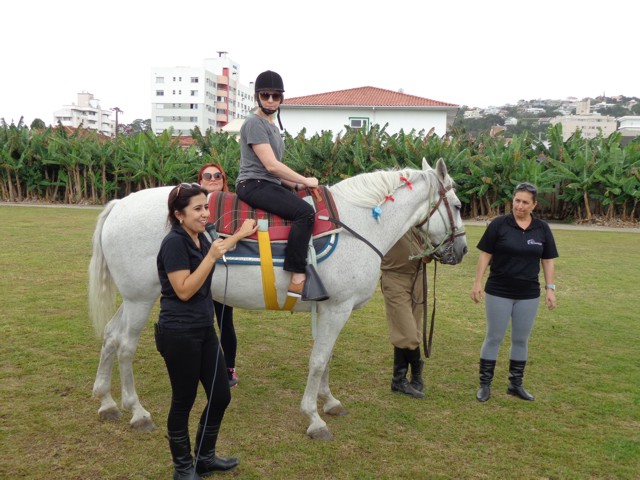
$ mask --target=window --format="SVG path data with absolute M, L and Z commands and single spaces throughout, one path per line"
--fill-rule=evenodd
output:
M 196 122 L 198 121 L 198 117 L 196 116 L 191 116 L 193 117 L 189 117 L 191 122 Z
M 354 129 L 364 129 L 366 130 L 368 128 L 369 120 L 368 118 L 358 117 L 350 117 L 349 120 L 349 126 Z
M 190 78 L 191 83 L 199 83 L 199 78 L 197 77 L 191 77 L 191 80 Z
M 164 77 L 156 77 L 156 83 L 161 84 L 165 83 L 164 82 Z
M 191 90 L 190 93 L 191 96 L 198 96 L 198 90 Z
M 195 110 L 199 109 L 198 108 L 198 104 L 192 104 L 194 103 L 190 104 L 190 109 Z
M 164 90 L 156 90 L 156 96 L 164 96 Z

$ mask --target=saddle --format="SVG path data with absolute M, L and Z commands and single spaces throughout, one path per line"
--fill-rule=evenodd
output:
M 266 211 L 253 208 L 238 198 L 235 193 L 227 192 L 213 192 L 209 197 L 209 207 L 210 215 L 208 221 L 214 224 L 219 235 L 225 237 L 232 235 L 241 225 L 248 218 L 268 220 L 268 231 L 271 245 L 273 265 L 282 266 L 284 262 L 284 252 L 291 227 L 293 222 Z M 339 220 L 338 212 L 330 192 L 326 186 L 320 186 L 312 195 L 316 212 L 312 238 L 318 264 L 328 258 L 337 246 L 338 234 L 342 229 L 332 221 L 318 219 L 322 216 Z M 258 233 L 244 239 L 238 243 L 233 251 L 226 254 L 227 262 L 231 264 L 260 265 L 260 253 L 258 245 Z M 310 194 L 305 191 L 296 193 L 301 199 Z
M 239 228 L 246 219 L 252 218 L 257 220 L 262 219 L 268 220 L 269 227 L 268 229 L 271 242 L 286 242 L 293 222 L 261 209 L 256 209 L 239 199 L 235 193 L 218 191 L 212 193 L 209 197 L 209 222 L 214 223 L 217 233 L 222 236 L 230 236 Z M 333 222 L 319 219 L 320 216 L 339 219 L 338 212 L 331 194 L 326 186 L 321 186 L 314 190 L 312 196 L 316 213 L 312 238 L 315 238 L 339 232 L 340 228 Z M 306 191 L 297 192 L 298 197 L 303 198 L 310 194 Z M 245 239 L 257 241 L 257 233 Z

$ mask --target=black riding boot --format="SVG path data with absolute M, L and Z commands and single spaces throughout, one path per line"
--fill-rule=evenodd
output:
M 182 431 L 169 431 L 167 437 L 169 444 L 174 466 L 173 480 L 200 480 L 200 476 L 196 472 L 193 463 L 193 458 L 191 454 L 189 434 L 187 429 Z
M 509 383 L 507 391 L 508 394 L 516 396 L 524 400 L 533 401 L 535 397 L 529 393 L 522 385 L 523 376 L 526 364 L 526 361 L 522 361 L 510 360 Z
M 491 384 L 493 379 L 496 362 L 496 360 L 489 360 L 480 358 L 479 366 L 479 370 L 480 384 L 476 397 L 479 402 L 486 402 L 490 397 Z
M 204 477 L 216 471 L 225 471 L 235 468 L 239 463 L 238 458 L 232 458 L 216 457 L 215 452 L 216 444 L 220 425 L 204 426 L 200 424 L 198 428 L 194 450 L 196 454 L 196 469 L 197 473 Z
M 411 376 L 410 385 L 416 390 L 420 392 L 424 392 L 424 387 L 423 383 L 422 374 L 424 364 L 424 360 L 422 359 L 420 351 L 420 347 L 413 350 L 407 349 L 405 351 L 405 355 L 408 360 L 410 366 L 411 372 Z
M 406 377 L 408 369 L 408 363 L 405 354 L 405 350 L 394 346 L 394 357 L 393 376 L 391 386 L 391 391 L 398 392 L 420 399 L 425 397 L 425 394 L 413 388 Z

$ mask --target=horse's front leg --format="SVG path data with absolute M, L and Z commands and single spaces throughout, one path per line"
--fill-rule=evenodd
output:
M 340 401 L 333 397 L 329 387 L 329 374 L 331 363 L 331 361 L 329 361 L 322 376 L 318 393 L 318 397 L 323 403 L 323 411 L 329 415 L 338 416 L 343 416 L 348 414 L 348 412 L 342 405 Z
M 317 406 L 318 398 L 320 391 L 330 409 L 342 404 L 332 396 L 328 386 L 328 365 L 335 342 L 340 332 L 351 312 L 351 308 L 343 306 L 338 308 L 334 305 L 323 304 L 319 311 L 317 325 L 317 332 L 309 362 L 309 370 L 307 383 L 301 404 L 301 410 L 309 417 L 310 423 L 306 433 L 313 439 L 320 440 L 332 440 L 333 436 L 318 413 Z
M 301 411 L 308 416 L 310 423 L 306 433 L 313 439 L 318 440 L 332 440 L 333 436 L 320 416 L 317 409 L 317 402 L 319 389 L 322 377 L 330 357 L 330 353 L 323 352 L 316 339 L 309 362 L 309 370 L 307 383 L 301 404 Z

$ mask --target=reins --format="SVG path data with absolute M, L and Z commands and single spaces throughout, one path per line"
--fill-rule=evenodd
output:
M 370 247 L 382 260 L 384 256 L 374 245 L 361 235 L 356 232 L 348 226 L 339 220 L 335 218 L 327 216 L 318 216 L 319 220 L 327 221 L 327 220 L 336 224 L 340 226 L 346 230 L 358 239 L 360 240 Z

